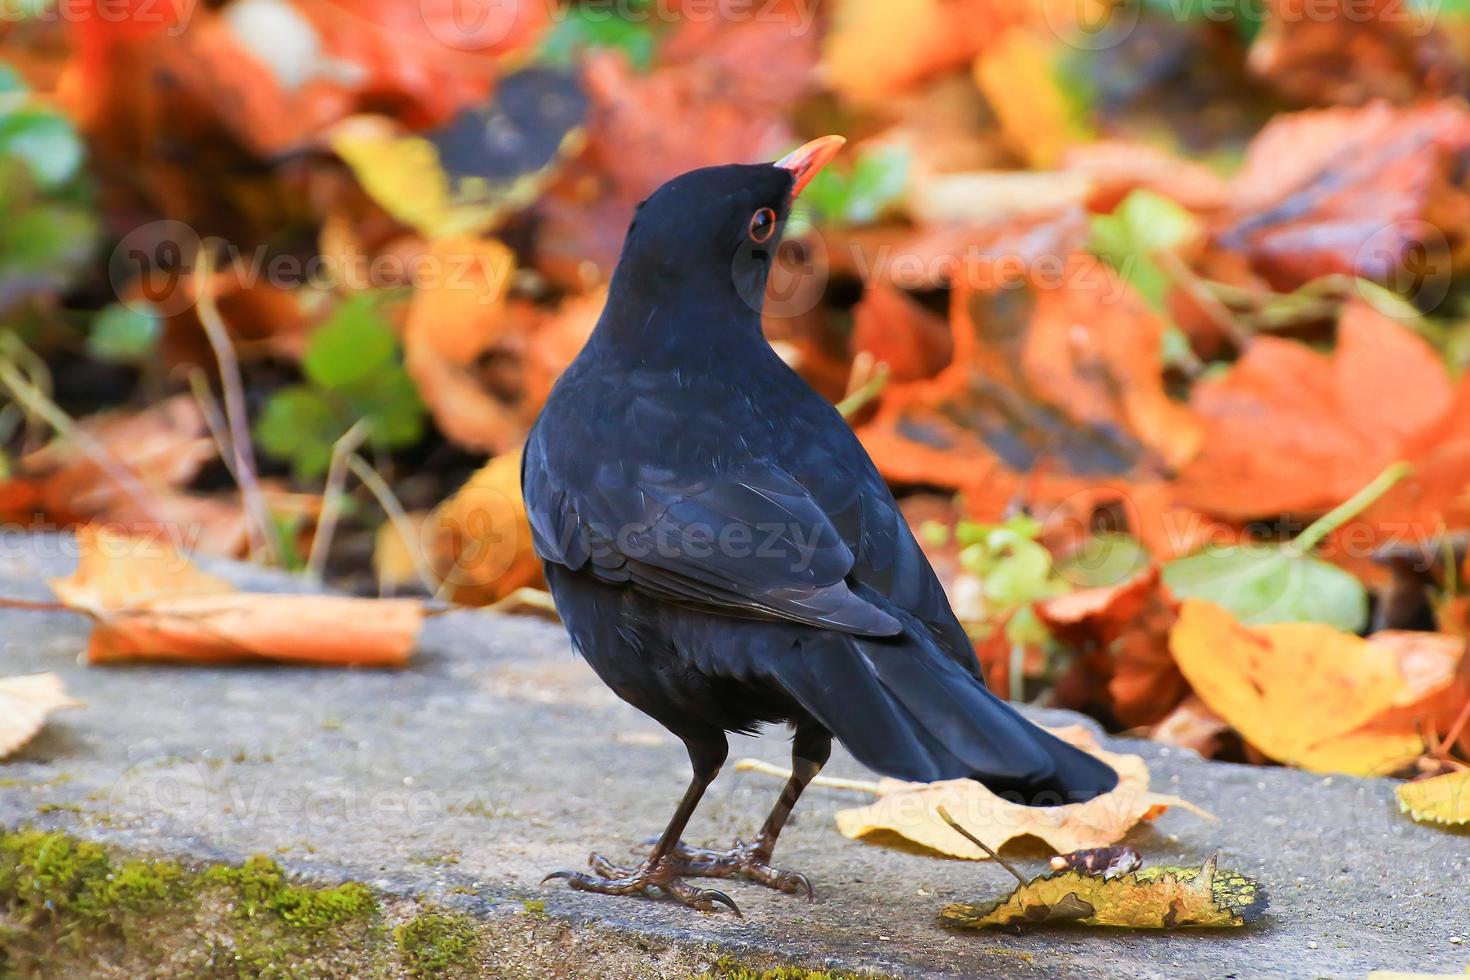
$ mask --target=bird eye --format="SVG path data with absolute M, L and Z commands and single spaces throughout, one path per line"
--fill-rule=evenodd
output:
M 752 215 L 749 225 L 749 238 L 758 243 L 765 243 L 773 236 L 776 225 L 776 213 L 771 207 L 762 207 Z

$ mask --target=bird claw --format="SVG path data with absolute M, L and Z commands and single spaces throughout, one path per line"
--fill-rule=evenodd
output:
M 680 842 L 670 857 L 677 874 L 692 877 L 714 877 L 747 880 L 786 894 L 795 894 L 805 891 L 808 901 L 815 901 L 814 889 L 808 877 L 801 873 L 781 870 L 767 863 L 767 854 L 758 843 L 748 843 L 737 839 L 733 847 L 725 851 L 692 847 Z
M 735 903 L 728 895 L 716 890 L 697 888 L 679 879 L 679 865 L 669 860 L 655 865 L 647 860 L 635 869 L 619 868 L 595 852 L 588 860 L 596 875 L 566 870 L 555 871 L 542 878 L 541 885 L 561 878 L 573 890 L 614 895 L 649 894 L 652 889 L 667 894 L 683 904 L 700 911 L 713 912 L 719 904 L 726 906 L 738 917 L 744 917 Z

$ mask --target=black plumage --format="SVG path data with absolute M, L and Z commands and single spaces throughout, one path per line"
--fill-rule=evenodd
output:
M 594 856 L 593 875 L 557 872 L 577 888 L 623 894 L 657 887 L 700 909 L 729 898 L 681 882 L 684 875 L 741 875 L 787 891 L 810 888 L 803 877 L 769 867 L 770 851 L 795 799 L 826 758 L 833 735 L 869 768 L 908 780 L 971 778 L 1038 806 L 1085 800 L 1116 785 L 1112 769 L 1031 724 L 985 689 L 970 643 L 883 480 L 843 418 L 776 355 L 762 337 L 760 311 L 766 278 L 794 194 L 841 142 L 828 137 L 776 164 L 736 165 L 696 170 L 669 181 L 641 205 L 628 232 L 602 317 L 584 349 L 557 383 L 524 449 L 523 488 L 537 552 L 574 645 L 611 689 L 685 741 L 695 772 L 690 789 L 647 862 L 626 870 Z M 722 853 L 687 848 L 678 841 L 686 820 L 726 756 L 726 732 L 751 732 L 766 722 L 787 722 L 795 728 L 793 777 L 756 841 Z

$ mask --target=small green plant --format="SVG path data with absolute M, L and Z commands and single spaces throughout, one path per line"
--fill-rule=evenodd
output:
M 301 364 L 306 382 L 273 393 L 254 429 L 259 448 L 271 455 L 290 462 L 297 477 L 304 480 L 319 478 L 328 470 L 335 442 L 359 419 L 368 423 L 367 442 L 383 451 L 412 445 L 423 436 L 425 409 L 414 384 L 402 365 L 397 338 L 371 296 L 359 295 L 342 302 L 332 317 L 314 331 Z
M 8 66 L 0 63 L 0 219 L 0 302 L 12 309 L 28 296 L 55 292 L 68 286 L 91 256 L 98 230 L 90 203 L 90 189 L 81 172 L 83 145 L 70 121 L 33 97 L 16 73 Z

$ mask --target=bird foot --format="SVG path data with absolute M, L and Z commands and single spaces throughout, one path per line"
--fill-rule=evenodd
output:
M 648 859 L 634 868 L 624 868 L 613 865 L 600 855 L 594 853 L 589 859 L 594 875 L 566 870 L 553 872 L 542 879 L 542 884 L 555 879 L 562 879 L 574 890 L 613 895 L 625 895 L 662 893 L 689 907 L 709 913 L 721 905 L 728 907 L 738 917 L 742 917 L 739 908 L 730 897 L 716 890 L 697 888 L 681 880 L 680 865 L 671 858 L 656 863 Z
M 809 879 L 804 874 L 774 868 L 768 863 L 769 851 L 758 842 L 752 843 L 737 840 L 733 847 L 723 851 L 689 846 L 680 841 L 669 857 L 676 875 L 691 877 L 711 877 L 748 880 L 787 894 L 805 893 L 809 901 L 814 901 L 814 891 Z M 614 875 L 627 872 L 594 853 L 589 860 L 592 869 L 601 875 Z

